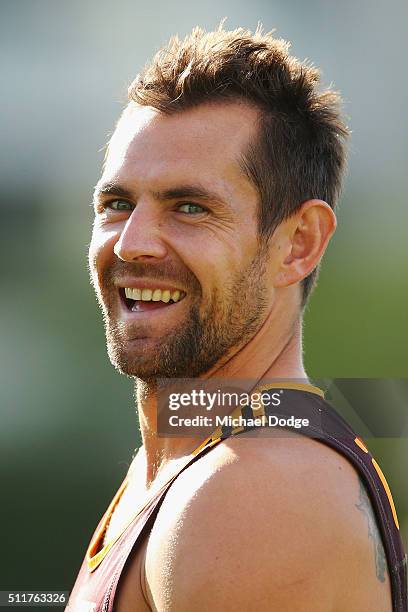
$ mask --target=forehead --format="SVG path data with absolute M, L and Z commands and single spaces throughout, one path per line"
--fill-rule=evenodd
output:
M 176 182 L 188 180 L 207 180 L 225 187 L 228 182 L 248 182 L 239 164 L 249 143 L 256 137 L 258 111 L 244 102 L 219 102 L 210 104 L 203 104 L 195 108 L 169 115 L 165 115 L 150 107 L 143 107 L 133 104 L 126 109 L 111 139 L 103 177 L 108 180 L 112 178 L 143 183 L 149 181 L 160 183 Z

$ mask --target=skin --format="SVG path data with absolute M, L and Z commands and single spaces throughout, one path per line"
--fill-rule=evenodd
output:
M 335 229 L 335 215 L 326 202 L 314 200 L 305 201 L 297 212 L 278 226 L 268 244 L 260 244 L 257 227 L 258 192 L 242 170 L 242 157 L 256 134 L 257 109 L 239 101 L 208 104 L 170 116 L 133 105 L 122 117 L 111 141 L 104 171 L 95 191 L 95 220 L 89 255 L 91 277 L 104 316 L 111 362 L 122 372 L 137 377 L 135 386 L 143 444 L 133 464 L 129 487 L 114 512 L 108 537 L 122 526 L 142 501 L 188 461 L 191 452 L 202 440 L 198 438 L 158 438 L 156 431 L 157 398 L 155 376 L 169 374 L 168 355 L 174 354 L 178 375 L 192 376 L 183 359 L 183 345 L 174 344 L 174 338 L 182 337 L 186 329 L 195 331 L 198 346 L 208 346 L 208 356 L 189 357 L 194 375 L 202 378 L 251 379 L 254 388 L 275 378 L 307 379 L 302 360 L 300 300 L 300 282 L 317 266 Z M 264 439 L 261 432 L 255 443 L 242 437 L 224 442 L 183 473 L 172 486 L 149 537 L 128 568 L 117 596 L 118 610 L 245 610 L 391 610 L 388 577 L 380 585 L 372 568 L 372 543 L 360 535 L 367 522 L 359 508 L 360 488 L 356 474 L 346 460 L 318 442 L 294 435 L 292 439 Z M 168 286 L 186 291 L 185 298 L 171 307 L 129 315 L 122 308 L 117 285 L 126 278 L 145 286 Z M 202 191 L 211 192 L 211 197 L 164 197 L 169 191 L 199 184 Z M 252 508 L 259 509 L 259 522 L 247 509 L 249 490 Z M 250 333 L 243 333 L 247 319 L 253 317 Z M 266 462 L 266 470 L 255 469 L 260 460 Z M 365 579 L 352 582 L 358 571 Z M 333 473 L 341 475 L 333 488 Z M 209 322 L 218 330 L 213 338 Z M 217 338 L 223 348 L 217 355 Z M 243 583 L 244 589 L 229 588 Z M 334 548 L 343 554 L 333 555 Z

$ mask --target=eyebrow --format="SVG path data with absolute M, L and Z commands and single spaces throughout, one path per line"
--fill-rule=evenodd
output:
M 158 200 L 163 201 L 184 198 L 197 198 L 206 201 L 218 202 L 225 205 L 227 204 L 219 195 L 206 189 L 199 185 L 181 185 L 176 187 L 159 191 L 154 191 L 153 196 Z M 101 195 L 115 195 L 129 199 L 132 199 L 133 193 L 119 184 L 114 182 L 107 182 L 100 185 L 96 185 L 94 193 L 94 198 L 97 199 Z
M 97 199 L 101 195 L 115 195 L 131 199 L 132 195 L 130 191 L 124 188 L 117 183 L 113 182 L 107 182 L 105 183 L 96 185 L 94 191 L 94 198 Z

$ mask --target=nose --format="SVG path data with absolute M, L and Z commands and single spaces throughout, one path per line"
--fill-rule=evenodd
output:
M 116 256 L 123 261 L 131 262 L 155 258 L 156 259 L 162 259 L 166 257 L 167 253 L 167 248 L 161 234 L 161 226 L 158 211 L 153 210 L 151 205 L 147 202 L 141 202 L 140 200 L 133 210 L 124 227 L 117 242 L 115 244 L 113 249 Z

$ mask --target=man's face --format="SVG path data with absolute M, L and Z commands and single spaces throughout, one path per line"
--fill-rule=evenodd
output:
M 250 142 L 255 138 L 257 111 L 245 104 L 228 102 L 202 106 L 167 117 L 150 108 L 132 106 L 120 121 L 111 141 L 104 171 L 95 191 L 95 218 L 89 256 L 91 276 L 104 317 L 109 355 L 113 364 L 123 373 L 149 381 L 157 377 L 194 377 L 206 372 L 224 357 L 229 356 L 252 336 L 262 324 L 270 307 L 272 288 L 266 270 L 270 268 L 267 250 L 259 247 L 257 228 L 258 193 L 240 168 L 240 161 Z

